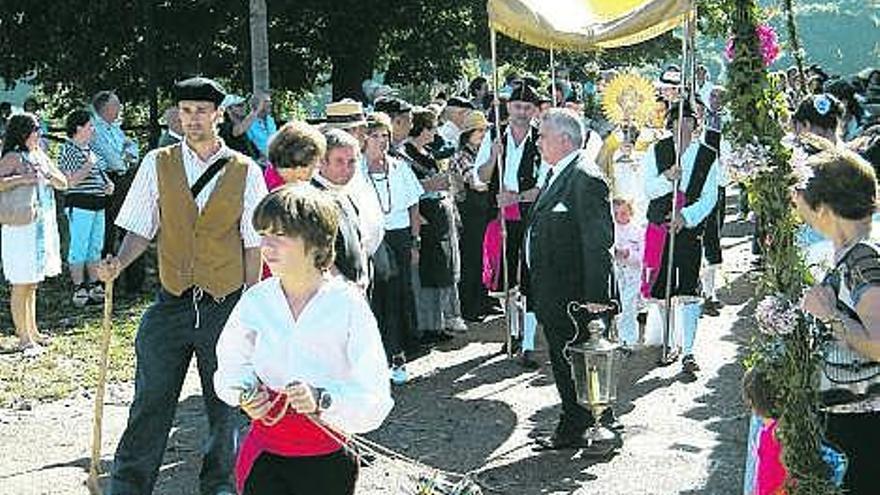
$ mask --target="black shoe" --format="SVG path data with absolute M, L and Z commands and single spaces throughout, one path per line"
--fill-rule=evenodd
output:
M 455 337 L 453 335 L 441 330 L 442 331 L 437 331 L 427 332 L 422 336 L 421 341 L 422 344 L 429 345 L 447 342 L 453 339 Z
M 713 300 L 708 299 L 703 303 L 702 313 L 707 316 L 716 317 L 720 316 L 719 306 L 720 305 Z
M 696 372 L 700 371 L 700 367 L 696 362 L 692 354 L 687 354 L 682 359 L 682 368 L 683 372 L 690 374 L 696 374 Z
M 535 451 L 547 451 L 554 450 L 571 449 L 583 447 L 588 443 L 585 436 L 588 427 L 573 427 L 561 422 L 551 436 L 536 439 Z
M 534 352 L 529 350 L 524 350 L 521 354 L 518 360 L 518 364 L 524 368 L 531 370 L 535 370 L 540 368 L 540 363 L 536 360 L 533 357 Z

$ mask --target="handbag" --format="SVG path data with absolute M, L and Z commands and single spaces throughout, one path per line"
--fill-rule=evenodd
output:
M 26 225 L 34 222 L 37 217 L 37 194 L 35 185 L 21 185 L 5 191 L 0 191 L 0 225 L 6 225 L 17 226 Z

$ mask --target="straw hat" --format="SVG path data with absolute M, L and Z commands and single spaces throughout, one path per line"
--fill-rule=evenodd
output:
M 464 133 L 477 129 L 485 129 L 490 125 L 485 115 L 479 111 L 470 111 L 464 122 L 463 127 L 461 132 Z
M 365 126 L 367 123 L 364 112 L 362 102 L 347 98 L 340 101 L 327 104 L 325 112 L 327 116 L 323 120 L 322 127 L 327 128 L 348 129 L 361 126 Z

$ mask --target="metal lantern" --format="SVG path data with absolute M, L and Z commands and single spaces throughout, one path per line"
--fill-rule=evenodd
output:
M 567 353 L 571 368 L 578 400 L 582 405 L 591 410 L 596 421 L 595 425 L 588 433 L 588 441 L 602 441 L 616 438 L 612 432 L 598 425 L 599 419 L 604 411 L 612 406 L 617 397 L 617 387 L 621 361 L 620 345 L 605 338 L 606 324 L 600 319 L 591 319 L 586 326 L 587 338 L 584 342 L 568 344 Z M 572 314 L 572 318 L 579 335 L 583 334 Z

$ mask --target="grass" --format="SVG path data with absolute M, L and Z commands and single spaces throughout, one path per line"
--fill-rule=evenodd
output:
M 66 398 L 87 391 L 91 393 L 95 389 L 98 373 L 103 307 L 99 305 L 77 308 L 71 303 L 72 288 L 68 276 L 62 275 L 44 282 L 38 289 L 37 304 L 38 327 L 52 338 L 44 354 L 35 358 L 25 358 L 20 354 L 0 354 L 0 407 L 14 407 L 38 401 L 45 402 Z M 132 381 L 134 376 L 134 339 L 141 316 L 153 298 L 151 288 L 155 286 L 155 276 L 150 276 L 145 284 L 147 290 L 134 296 L 120 295 L 115 296 L 107 383 Z M 4 285 L 0 290 L 0 347 L 7 350 L 17 342 L 9 308 L 9 287 Z

